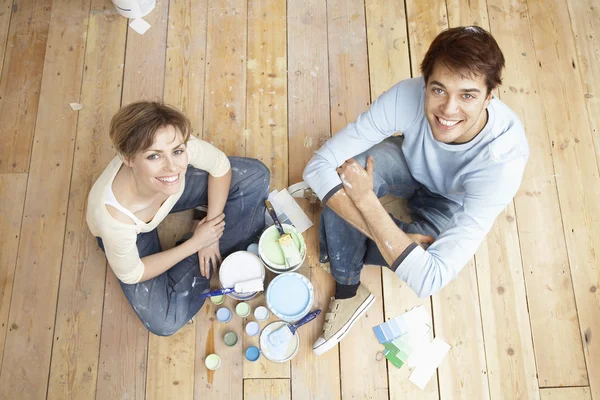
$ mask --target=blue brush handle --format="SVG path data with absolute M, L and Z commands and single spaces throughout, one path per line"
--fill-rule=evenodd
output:
M 290 325 L 289 327 L 292 334 L 295 334 L 296 330 L 301 326 L 311 321 L 317 317 L 321 312 L 320 308 L 308 314 L 295 324 Z
M 220 295 L 222 295 L 230 293 L 234 291 L 234 288 L 222 288 L 224 289 L 220 289 L 205 293 L 200 295 L 200 298 L 205 298 L 212 297 Z

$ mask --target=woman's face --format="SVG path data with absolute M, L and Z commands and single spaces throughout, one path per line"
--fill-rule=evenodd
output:
M 163 194 L 168 196 L 178 193 L 182 179 L 184 179 L 188 164 L 188 157 L 182 133 L 172 126 L 166 126 L 161 128 L 156 132 L 153 144 L 149 148 L 125 161 L 125 164 L 131 167 L 136 184 L 141 189 L 145 192 L 155 194 Z

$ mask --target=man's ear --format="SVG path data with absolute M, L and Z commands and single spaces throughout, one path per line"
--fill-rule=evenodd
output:
M 496 87 L 494 90 L 493 88 L 487 96 L 485 100 L 484 108 L 488 106 L 489 103 L 492 99 L 496 93 L 497 89 Z

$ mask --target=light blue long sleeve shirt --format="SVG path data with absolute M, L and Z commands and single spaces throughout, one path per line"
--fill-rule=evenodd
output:
M 397 263 L 395 273 L 421 297 L 426 297 L 438 291 L 455 278 L 463 267 L 473 256 L 500 213 L 512 200 L 520 185 L 529 154 L 529 149 L 523 127 L 517 115 L 499 99 L 493 98 L 488 105 L 488 120 L 482 131 L 466 144 L 447 144 L 436 141 L 424 113 L 425 85 L 423 78 L 414 78 L 400 82 L 379 97 L 366 112 L 362 113 L 355 122 L 348 125 L 329 140 L 316 152 L 305 168 L 303 178 L 322 200 L 327 199 L 340 187 L 341 181 L 335 170 L 348 159 L 360 154 L 397 132 L 405 134 L 402 149 L 412 177 L 431 191 L 454 201 L 461 205 L 432 245 L 426 250 L 417 245 Z

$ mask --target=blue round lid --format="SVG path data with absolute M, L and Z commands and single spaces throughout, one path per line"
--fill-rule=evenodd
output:
M 260 354 L 260 350 L 255 346 L 252 346 L 248 347 L 245 354 L 246 358 L 250 361 L 255 361 L 259 358 Z

